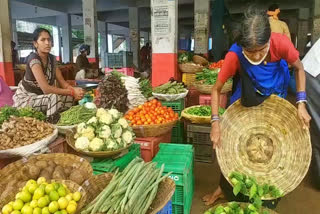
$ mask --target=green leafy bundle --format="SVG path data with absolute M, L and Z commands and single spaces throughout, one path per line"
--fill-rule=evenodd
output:
M 193 53 L 189 52 L 185 52 L 183 53 L 179 53 L 178 56 L 178 63 L 180 64 L 190 62 L 192 61 Z
M 175 81 L 170 81 L 166 83 L 155 88 L 154 88 L 153 92 L 155 93 L 162 94 L 180 94 L 186 92 L 186 90 L 183 84 L 184 83 L 179 83 Z
M 5 107 L 0 108 L 0 126 L 12 116 L 21 117 L 30 117 L 43 121 L 47 118 L 46 117 L 42 112 L 37 111 L 30 107 L 18 108 L 20 109 L 13 107 L 9 106 L 5 106 Z
M 185 112 L 188 114 L 199 116 L 210 116 L 212 115 L 211 106 L 197 106 L 190 108 Z M 220 117 L 225 111 L 225 109 L 220 107 L 219 108 L 219 113 Z
M 145 98 L 148 98 L 152 96 L 152 87 L 150 81 L 147 79 L 141 79 L 139 83 L 140 87 L 140 89 Z

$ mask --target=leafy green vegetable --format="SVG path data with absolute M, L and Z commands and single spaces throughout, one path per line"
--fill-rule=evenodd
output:
M 26 108 L 22 108 L 18 109 L 19 115 L 21 117 L 32 117 L 37 119 L 43 121 L 47 118 L 46 117 L 42 112 L 37 111 L 30 107 L 24 107 Z
M 211 106 L 197 106 L 190 108 L 185 112 L 188 114 L 199 116 L 210 116 L 212 115 Z M 219 108 L 219 113 L 220 117 L 225 111 L 225 109 L 220 107 Z
M 111 75 L 115 76 L 116 77 L 120 80 L 121 80 L 121 77 L 125 77 L 127 75 L 124 75 L 124 74 L 120 72 L 115 69 L 113 69 L 113 72 L 112 70 Z
M 42 112 L 37 111 L 30 107 L 18 108 L 7 106 L 0 108 L 0 126 L 1 126 L 3 122 L 7 121 L 11 116 L 24 117 L 30 117 L 43 121 L 47 118 L 46 117 Z
M 216 82 L 218 76 L 219 70 L 220 69 L 213 69 L 205 68 L 200 72 L 196 73 L 196 80 L 198 81 L 202 81 L 203 84 L 210 85 L 214 85 Z M 232 81 L 232 79 L 229 79 L 228 82 Z
M 185 52 L 183 53 L 179 53 L 178 56 L 178 62 L 179 64 L 184 63 L 191 62 L 192 60 L 193 54 L 189 52 Z
M 183 84 L 184 83 L 179 83 L 175 81 L 171 82 L 172 81 L 168 82 L 155 88 L 154 88 L 153 92 L 155 93 L 164 94 L 178 94 L 186 92 L 186 90 Z
M 19 113 L 17 109 L 13 107 L 7 106 L 0 108 L 0 124 L 1 126 L 3 122 L 4 122 L 10 118 L 10 116 L 19 116 Z
M 139 83 L 140 87 L 140 89 L 145 98 L 148 98 L 152 96 L 152 87 L 150 81 L 147 79 L 141 79 Z

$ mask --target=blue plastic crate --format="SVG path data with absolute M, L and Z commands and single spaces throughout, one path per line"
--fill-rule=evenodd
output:
M 157 213 L 158 214 L 172 214 L 172 201 L 170 200 L 162 210 Z

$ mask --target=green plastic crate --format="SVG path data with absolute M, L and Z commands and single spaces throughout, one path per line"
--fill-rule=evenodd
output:
M 172 101 L 161 101 L 162 105 L 164 106 L 171 107 L 174 111 L 175 112 L 179 114 L 180 117 L 181 115 L 182 110 L 184 110 L 185 106 L 185 100 L 183 99 L 178 99 L 180 100 Z
M 112 159 L 107 159 L 95 158 L 91 163 L 91 165 L 94 171 L 94 174 L 101 174 L 106 172 L 110 172 L 116 169 L 118 167 L 121 172 L 134 158 L 142 156 L 141 155 L 140 146 L 139 144 L 134 144 L 129 148 L 129 152 L 123 156 L 119 158 L 114 160 Z
M 181 143 L 185 142 L 184 135 L 184 123 L 180 121 L 178 121 L 176 125 L 172 128 L 171 141 L 173 143 Z

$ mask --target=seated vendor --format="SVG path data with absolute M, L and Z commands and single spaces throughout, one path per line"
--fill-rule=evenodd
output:
M 18 85 L 18 89 L 13 97 L 14 105 L 16 107 L 24 107 L 29 106 L 37 110 L 44 112 L 49 117 L 53 115 L 57 112 L 62 109 L 71 107 L 75 101 L 82 99 L 84 92 L 82 89 L 73 87 L 65 81 L 59 69 L 56 65 L 55 56 L 51 55 L 50 53 L 52 46 L 52 38 L 49 31 L 42 28 L 37 28 L 33 34 L 33 45 L 36 51 L 30 54 L 27 58 L 27 63 L 25 75 Z M 56 79 L 60 87 L 56 87 L 55 85 Z
M 91 66 L 87 57 L 89 54 L 90 56 L 90 46 L 85 44 L 82 44 L 79 49 L 80 55 L 77 56 L 76 62 L 77 72 L 81 71 L 84 73 L 81 75 L 80 76 L 78 72 L 76 78 L 77 79 L 85 79 L 83 78 L 90 79 L 97 78 L 99 75 L 99 71 L 100 70 L 91 68 Z M 81 76 L 83 77 L 78 77 Z

